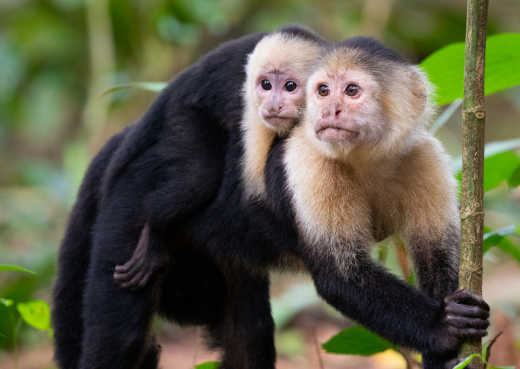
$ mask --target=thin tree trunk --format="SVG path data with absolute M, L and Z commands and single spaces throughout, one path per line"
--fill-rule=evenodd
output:
M 485 53 L 488 0 L 467 0 L 466 46 L 465 57 L 464 86 L 464 98 L 462 114 L 463 137 L 462 160 L 463 158 L 461 212 L 461 230 L 462 234 L 460 268 L 459 275 L 460 287 L 468 289 L 475 293 L 482 294 L 482 252 L 484 217 L 483 198 L 484 193 L 483 188 L 484 145 L 485 123 L 484 86 Z M 472 353 L 479 353 L 481 349 L 481 340 L 474 340 L 463 345 L 461 349 L 461 355 L 466 356 Z M 477 367 L 482 368 L 482 363 Z

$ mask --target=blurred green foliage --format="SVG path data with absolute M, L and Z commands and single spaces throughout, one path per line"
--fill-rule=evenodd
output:
M 166 81 L 199 56 L 225 40 L 256 31 L 268 31 L 288 23 L 302 23 L 332 39 L 339 40 L 359 34 L 373 35 L 417 63 L 444 45 L 464 40 L 465 20 L 465 2 L 448 0 L 434 2 L 426 0 L 159 0 L 1 0 L 0 5 L 0 263 L 24 266 L 36 272 L 37 277 L 15 273 L 0 273 L 0 297 L 18 302 L 40 299 L 49 300 L 49 289 L 55 273 L 56 250 L 63 233 L 67 215 L 84 172 L 91 157 L 112 134 L 140 117 L 156 94 L 150 92 L 123 89 L 108 95 L 102 93 L 115 86 L 142 81 Z M 515 88 L 488 99 L 489 141 L 497 141 L 520 137 L 520 89 Z M 511 224 L 520 224 L 520 193 L 495 177 L 496 187 L 486 195 L 487 222 L 492 229 L 502 229 Z M 505 0 L 490 7 L 488 34 L 500 32 L 520 32 L 520 3 L 515 0 Z M 439 131 L 439 136 L 453 156 L 459 153 L 459 116 L 455 113 Z M 9 306 L 0 303 L 0 348 L 13 347 L 7 338 L 16 327 Z M 520 169 L 504 166 L 511 187 L 519 185 Z M 507 241 L 518 244 L 518 235 L 501 235 L 498 244 Z

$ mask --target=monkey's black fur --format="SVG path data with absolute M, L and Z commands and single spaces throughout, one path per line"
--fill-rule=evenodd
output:
M 217 229 L 212 222 L 227 218 L 208 203 L 222 203 L 222 196 L 234 197 L 231 203 L 239 202 L 241 194 L 236 194 L 229 183 L 231 195 L 219 190 L 229 157 L 237 166 L 241 157 L 240 128 L 243 107 L 241 93 L 245 77 L 246 57 L 265 34 L 253 34 L 226 43 L 204 57 L 173 80 L 152 105 L 142 119 L 110 140 L 92 162 L 83 181 L 61 245 L 58 263 L 58 278 L 54 291 L 53 321 L 56 345 L 55 356 L 60 368 L 156 368 L 159 349 L 148 332 L 152 312 L 157 311 L 182 323 L 205 324 L 210 327 L 215 344 L 231 349 L 225 351 L 224 366 L 239 367 L 245 351 L 239 352 L 232 344 L 236 336 L 228 334 L 221 317 L 253 319 L 256 311 L 270 318 L 268 295 L 268 281 L 265 275 L 241 278 L 240 283 L 233 283 L 235 274 L 216 266 L 213 252 L 231 236 L 212 238 Z M 162 280 L 141 291 L 128 291 L 120 288 L 113 279 L 114 266 L 129 260 L 145 223 L 149 226 L 149 249 L 168 258 L 166 239 L 175 244 L 171 271 Z M 266 343 L 256 342 L 243 349 L 252 352 L 255 346 L 267 346 L 266 363 L 274 362 L 274 350 L 272 342 L 272 320 L 266 328 Z M 237 311 L 240 299 L 245 298 L 242 288 L 256 291 L 260 297 L 251 312 Z M 271 258 L 265 251 L 257 248 L 243 258 L 236 253 L 236 259 L 258 263 Z M 300 27 L 286 27 L 280 31 L 296 36 L 321 41 L 319 37 Z M 238 231 L 247 236 L 251 224 L 244 222 Z M 267 368 L 263 359 L 255 358 L 256 363 L 248 367 Z M 238 184 L 239 172 L 231 175 Z M 234 207 L 233 216 L 243 217 Z M 182 235 L 171 230 L 187 229 Z M 196 247 L 203 243 L 207 246 L 202 251 Z M 229 253 L 235 253 L 234 247 L 230 245 Z M 230 300 L 226 295 L 237 296 Z M 198 223 L 193 219 L 205 219 Z

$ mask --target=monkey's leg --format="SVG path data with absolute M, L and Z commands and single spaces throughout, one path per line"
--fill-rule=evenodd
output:
M 55 359 L 59 367 L 63 369 L 77 369 L 80 354 L 83 329 L 82 312 L 82 300 L 92 247 L 92 231 L 98 212 L 98 203 L 100 195 L 101 180 L 112 154 L 124 137 L 124 132 L 112 137 L 91 162 L 80 187 L 76 201 L 70 215 L 64 237 L 61 243 L 58 260 L 58 275 L 56 283 L 53 289 L 53 298 L 52 321 L 54 330 L 55 350 Z
M 148 355 L 150 338 L 149 331 L 152 315 L 156 309 L 158 297 L 157 285 L 153 284 L 142 290 L 135 292 L 120 288 L 113 279 L 113 269 L 116 264 L 130 257 L 132 250 L 131 246 L 138 235 L 138 228 L 127 221 L 128 217 L 127 211 L 132 212 L 128 207 L 112 206 L 106 203 L 99 215 L 94 234 L 94 248 L 92 253 L 83 305 L 84 332 L 81 357 L 79 369 L 111 369 L 115 368 L 126 369 L 139 368 L 144 358 L 148 356 L 147 361 L 152 362 L 152 358 Z M 125 221 L 116 221 L 120 219 Z
M 348 317 L 357 321 L 396 344 L 416 349 L 420 351 L 442 356 L 458 348 L 463 337 L 453 334 L 443 319 L 443 308 L 440 302 L 413 288 L 389 273 L 373 262 L 368 254 L 358 251 L 354 256 L 351 250 L 363 250 L 363 245 L 344 245 L 350 252 L 341 260 L 324 252 L 319 253 L 304 249 L 299 254 L 311 272 L 318 292 L 324 299 Z M 483 309 L 479 306 L 470 306 L 469 308 L 479 312 Z M 479 330 L 475 332 L 481 336 L 485 335 L 485 330 Z
M 224 319 L 216 326 L 209 330 L 215 344 L 223 348 L 222 369 L 274 369 L 275 358 L 274 335 L 274 323 L 272 319 L 269 300 L 269 282 L 267 276 L 255 276 L 243 269 L 230 271 L 228 281 L 229 292 Z

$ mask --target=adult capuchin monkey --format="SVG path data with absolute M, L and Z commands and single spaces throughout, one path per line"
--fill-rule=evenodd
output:
M 187 304 L 180 309 L 173 303 L 184 296 L 197 302 L 204 301 L 204 292 L 221 296 L 226 292 L 207 284 L 207 288 L 192 294 L 177 288 L 178 284 L 199 286 L 210 280 L 219 280 L 221 273 L 206 256 L 181 246 L 184 242 L 179 237 L 181 260 L 193 260 L 208 274 L 200 276 L 178 263 L 162 285 L 157 284 L 137 292 L 120 288 L 113 280 L 114 267 L 129 260 L 138 240 L 146 239 L 152 249 L 163 251 L 162 255 L 168 256 L 162 243 L 168 238 L 171 229 L 181 229 L 186 221 L 201 212 L 217 196 L 228 161 L 232 160 L 240 166 L 242 151 L 237 149 L 242 139 L 240 123 L 243 112 L 241 89 L 244 83 L 247 57 L 266 34 L 254 34 L 225 43 L 177 76 L 160 95 L 141 120 L 112 138 L 92 161 L 83 181 L 60 248 L 57 283 L 54 288 L 53 321 L 55 336 L 55 358 L 60 368 L 156 368 L 159 349 L 149 332 L 152 313 L 157 310 L 174 319 L 207 324 L 217 314 L 209 312 L 209 317 L 196 315 L 198 306 Z M 273 76 L 281 71 L 287 82 L 275 78 L 261 108 L 265 113 L 264 119 L 282 132 L 299 119 L 301 98 L 294 98 L 303 88 L 297 70 L 275 70 Z M 318 35 L 304 28 L 291 25 L 274 32 L 280 42 L 271 44 L 273 54 L 289 50 L 297 44 L 298 53 L 292 52 L 295 60 L 305 64 L 305 59 L 314 60 L 324 42 Z M 241 353 L 228 346 L 225 354 L 232 363 Z M 176 284 L 168 284 L 173 277 Z
M 422 71 L 373 39 L 359 37 L 340 43 L 324 56 L 308 80 L 306 112 L 301 124 L 294 128 L 287 139 L 277 139 L 270 153 L 266 171 L 267 202 L 274 212 L 300 235 L 302 242 L 298 253 L 313 277 L 318 293 L 341 312 L 399 345 L 412 347 L 423 353 L 424 367 L 428 369 L 451 368 L 462 340 L 487 335 L 489 308 L 481 297 L 466 291 L 458 291 L 459 223 L 455 181 L 449 169 L 448 158 L 441 145 L 425 128 L 432 118 L 431 86 Z M 369 250 L 372 243 L 398 233 L 406 240 L 414 262 L 421 292 L 410 287 L 370 260 Z

